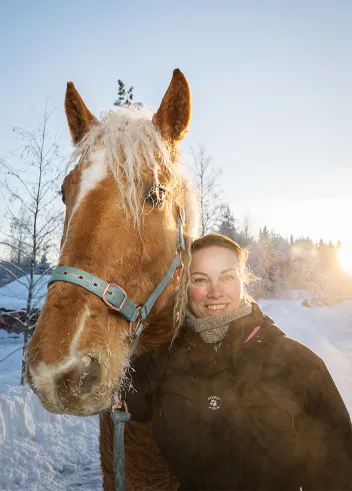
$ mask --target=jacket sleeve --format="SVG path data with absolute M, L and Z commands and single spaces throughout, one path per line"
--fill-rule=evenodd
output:
M 128 381 L 122 393 L 122 398 L 126 401 L 128 409 L 131 415 L 131 419 L 135 421 L 147 421 L 152 419 L 154 394 L 158 381 L 161 377 L 165 363 L 165 359 L 160 352 L 165 350 L 156 350 L 144 353 L 136 358 L 133 362 L 129 370 Z
M 319 358 L 319 366 L 314 371 L 310 379 L 306 397 L 306 407 L 304 441 L 306 464 L 306 477 L 302 487 L 304 491 L 309 490 L 326 490 L 343 491 L 352 490 L 352 430 L 350 416 L 325 364 Z

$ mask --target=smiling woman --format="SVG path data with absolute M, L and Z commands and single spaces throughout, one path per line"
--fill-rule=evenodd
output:
M 158 446 L 180 484 L 179 491 L 211 489 L 215 491 L 232 490 L 277 490 L 322 489 L 327 490 L 352 489 L 352 474 L 350 468 L 352 453 L 352 431 L 349 415 L 323 361 L 302 344 L 286 336 L 254 301 L 247 300 L 244 287 L 246 254 L 235 242 L 220 234 L 212 234 L 193 241 L 185 320 L 174 339 L 152 351 L 144 353 L 135 360 L 131 372 L 131 385 L 134 390 L 125 389 L 124 396 L 133 420 L 140 421 L 152 421 L 153 432 Z

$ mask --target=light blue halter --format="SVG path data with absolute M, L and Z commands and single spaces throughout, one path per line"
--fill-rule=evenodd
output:
M 185 217 L 184 210 L 180 207 L 177 219 L 178 238 L 177 241 L 177 252 L 172 262 L 163 278 L 142 306 L 138 306 L 129 299 L 127 292 L 115 283 L 109 283 L 83 270 L 74 267 L 62 266 L 55 268 L 49 281 L 48 286 L 57 281 L 64 281 L 78 285 L 82 287 L 101 298 L 108 307 L 125 317 L 129 322 L 129 332 L 132 342 L 129 356 L 131 356 L 138 343 L 140 335 L 143 330 L 143 326 L 142 322 L 150 312 L 157 299 L 171 281 L 175 272 L 179 267 L 183 268 L 181 254 L 185 247 L 183 228 Z M 114 425 L 114 444 L 113 453 L 114 461 L 115 485 L 116 491 L 125 491 L 125 480 L 124 465 L 125 461 L 124 450 L 124 426 L 131 416 L 125 404 L 125 412 L 121 411 L 113 411 L 111 415 Z

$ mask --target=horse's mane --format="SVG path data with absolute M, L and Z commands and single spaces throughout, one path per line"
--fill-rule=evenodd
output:
M 186 217 L 185 234 L 186 238 L 185 269 L 182 280 L 175 297 L 175 305 L 174 326 L 178 327 L 183 321 L 187 299 L 188 270 L 190 253 L 190 245 L 196 234 L 198 222 L 198 210 L 193 186 L 180 169 L 175 160 L 179 162 L 182 156 L 182 152 L 175 153 L 175 148 L 163 139 L 156 127 L 151 120 L 152 113 L 144 108 L 130 106 L 113 111 L 108 111 L 102 114 L 102 119 L 96 124 L 92 126 L 90 130 L 76 147 L 73 153 L 72 161 L 86 157 L 100 149 L 104 152 L 104 164 L 113 176 L 121 194 L 121 204 L 127 215 L 132 216 L 135 227 L 140 228 L 143 211 L 141 193 L 145 193 L 143 180 L 146 176 L 146 170 L 151 173 L 153 180 L 152 184 L 157 190 L 160 183 L 166 190 L 166 195 L 172 199 L 167 199 L 165 204 L 168 208 L 167 218 L 172 219 L 173 202 L 185 208 Z

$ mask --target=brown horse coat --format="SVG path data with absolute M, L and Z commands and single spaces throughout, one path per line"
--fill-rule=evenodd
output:
M 181 490 L 300 490 L 352 490 L 352 432 L 350 418 L 338 391 L 322 360 L 302 344 L 287 337 L 255 303 L 250 315 L 233 322 L 217 353 L 212 345 L 204 343 L 197 334 L 183 329 L 174 347 L 169 351 L 169 343 L 138 357 L 131 372 L 134 389 L 124 394 L 133 420 L 142 421 L 152 420 L 154 436 L 161 451 L 181 485 Z M 248 343 L 244 342 L 257 324 L 262 328 Z

